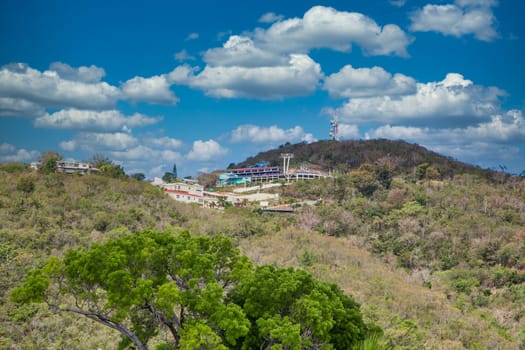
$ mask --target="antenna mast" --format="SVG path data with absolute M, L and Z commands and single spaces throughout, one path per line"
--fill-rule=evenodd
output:
M 329 135 L 331 140 L 333 141 L 337 141 L 339 140 L 338 129 L 338 111 L 336 108 L 333 113 L 333 117 L 330 122 L 330 131 Z
M 282 153 L 281 156 L 282 159 L 283 157 L 283 172 L 285 177 L 289 182 L 289 171 L 290 159 L 295 157 L 293 153 Z

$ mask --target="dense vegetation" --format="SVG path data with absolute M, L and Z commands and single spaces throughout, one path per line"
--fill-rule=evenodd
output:
M 270 317 L 258 322 L 260 309 L 246 306 L 260 303 L 255 297 L 266 298 L 273 291 L 266 281 L 290 278 L 298 285 L 312 277 L 337 285 L 360 304 L 364 324 L 376 324 L 383 328 L 386 345 L 393 349 L 517 349 L 525 348 L 525 180 L 493 172 L 461 171 L 453 166 L 448 173 L 435 161 L 424 158 L 407 168 L 389 166 L 384 154 L 377 159 L 370 157 L 357 168 L 342 170 L 332 179 L 299 182 L 278 188 L 282 201 L 296 206 L 296 213 L 283 215 L 257 212 L 249 208 L 227 208 L 223 213 L 171 201 L 156 188 L 135 179 L 92 175 L 86 176 L 34 173 L 17 164 L 0 166 L 0 337 L 0 347 L 15 349 L 47 348 L 51 349 L 118 348 L 118 334 L 94 322 L 67 314 L 57 315 L 44 304 L 17 305 L 10 300 L 13 290 L 31 269 L 45 267 L 51 254 L 65 260 L 70 251 L 84 252 L 149 228 L 176 237 L 188 229 L 196 238 L 224 234 L 256 264 L 248 278 L 236 284 L 235 292 L 223 293 L 223 305 L 232 303 L 242 308 L 249 323 L 264 331 L 279 326 L 290 335 L 295 328 L 283 318 Z M 243 342 L 260 341 L 264 334 L 251 329 L 242 338 Z M 232 347 L 216 325 L 208 324 L 223 344 Z M 165 332 L 151 338 L 151 345 L 166 342 Z M 321 284 L 321 289 L 338 297 L 340 293 Z M 305 199 L 316 201 L 316 205 L 302 205 Z M 309 274 L 294 270 L 288 267 L 305 269 Z M 300 286 L 306 296 L 312 290 Z M 327 159 L 326 154 L 318 154 L 319 159 Z M 253 296 L 249 290 L 262 291 Z
M 353 242 L 380 257 L 390 265 L 403 268 L 419 280 L 422 286 L 443 292 L 451 303 L 465 315 L 473 315 L 490 322 L 499 335 L 508 340 L 514 340 L 523 347 L 525 343 L 525 179 L 511 178 L 502 184 L 496 184 L 472 175 L 460 175 L 448 180 L 441 181 L 424 178 L 418 180 L 416 176 L 394 177 L 391 182 L 382 185 L 377 173 L 363 168 L 375 169 L 369 164 L 347 175 L 341 175 L 336 178 L 309 182 L 299 182 L 283 188 L 281 192 L 283 196 L 298 199 L 318 199 L 318 206 L 302 208 L 299 222 L 302 226 L 325 235 L 340 237 L 351 237 Z M 494 348 L 473 339 L 471 343 L 463 344 L 468 348 Z

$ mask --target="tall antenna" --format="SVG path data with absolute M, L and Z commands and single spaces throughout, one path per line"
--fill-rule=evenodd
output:
M 330 122 L 330 131 L 329 135 L 331 140 L 333 141 L 337 141 L 339 140 L 338 131 L 338 111 L 336 108 L 333 113 L 333 117 Z
M 294 154 L 292 153 L 282 153 L 281 156 L 282 159 L 283 157 L 283 172 L 285 176 L 286 177 L 288 178 L 289 169 L 290 159 L 294 157 Z

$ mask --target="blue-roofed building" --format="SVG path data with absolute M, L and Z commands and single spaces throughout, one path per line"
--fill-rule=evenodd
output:
M 219 175 L 219 185 L 223 186 L 232 185 L 240 185 L 249 184 L 252 182 L 251 177 L 247 176 L 243 176 L 230 172 L 228 173 L 224 173 Z

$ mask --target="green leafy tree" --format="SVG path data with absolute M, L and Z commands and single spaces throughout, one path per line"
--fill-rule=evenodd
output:
M 90 165 L 91 164 L 96 168 L 100 170 L 100 174 L 113 178 L 117 178 L 117 179 L 126 177 L 125 172 L 121 165 L 117 164 L 112 160 L 108 157 L 101 154 L 94 154 L 89 161 Z
M 435 168 L 431 166 L 430 166 L 426 169 L 425 176 L 425 177 L 429 179 L 430 180 L 437 180 L 441 178 L 441 176 L 438 169 Z
M 350 173 L 350 181 L 357 189 L 361 194 L 367 197 L 371 196 L 379 187 L 379 182 L 374 172 L 361 168 Z
M 177 180 L 176 176 L 174 176 L 174 174 L 170 172 L 164 172 L 166 173 L 162 176 L 162 180 L 167 183 L 171 183 Z
M 304 271 L 265 266 L 254 269 L 250 261 L 238 251 L 226 237 L 220 235 L 192 237 L 188 232 L 178 234 L 144 231 L 109 240 L 102 244 L 94 244 L 88 249 L 74 249 L 67 252 L 64 258 L 50 257 L 42 267 L 32 270 L 20 286 L 12 290 L 11 299 L 18 304 L 47 303 L 52 311 L 79 314 L 118 331 L 122 336 L 120 348 L 132 346 L 140 350 L 147 349 L 149 341 L 162 330 L 170 337 L 170 341 L 162 345 L 166 348 L 187 349 L 304 349 L 322 348 L 349 349 L 364 339 L 368 332 L 357 303 L 347 296 L 335 285 L 320 282 Z
M 173 176 L 176 178 L 178 177 L 178 175 L 176 163 L 174 163 L 172 171 Z
M 94 167 L 99 169 L 104 165 L 112 165 L 114 164 L 112 160 L 103 154 L 97 153 L 98 154 L 94 154 L 89 161 Z
M 240 307 L 232 303 L 224 302 L 225 291 L 251 271 L 251 264 L 246 257 L 241 256 L 228 239 L 222 236 L 206 237 L 192 237 L 186 232 L 176 235 L 151 231 L 145 231 L 111 240 L 103 244 L 95 244 L 87 250 L 69 250 L 63 259 L 52 257 L 40 268 L 31 271 L 21 286 L 13 290 L 11 297 L 16 303 L 46 302 L 54 312 L 67 312 L 82 315 L 120 332 L 123 337 L 122 346 L 132 343 L 137 349 L 146 350 L 148 342 L 163 327 L 171 336 L 171 346 L 178 348 L 221 348 L 221 344 L 235 345 L 238 339 L 249 332 L 249 323 Z
M 135 179 L 139 181 L 144 181 L 145 179 L 146 178 L 144 173 L 135 173 L 130 176 L 130 177 Z
M 52 151 L 46 151 L 39 157 L 40 167 L 39 169 L 41 173 L 48 174 L 53 173 L 56 171 L 57 167 L 57 162 L 61 160 L 62 160 L 62 155 L 56 152 Z
M 389 189 L 391 185 L 392 179 L 392 173 L 387 166 L 381 166 L 376 166 L 375 171 L 376 177 L 379 182 L 385 189 Z
M 416 174 L 415 174 L 417 179 L 420 180 L 424 179 L 426 176 L 427 170 L 430 166 L 429 164 L 425 162 L 418 165 L 416 172 Z
M 364 339 L 367 332 L 367 327 L 364 323 L 358 305 L 354 300 L 347 296 L 335 285 L 317 281 L 305 271 L 291 269 L 278 269 L 273 266 L 263 266 L 257 268 L 255 273 L 248 278 L 241 280 L 237 287 L 231 292 L 231 300 L 243 308 L 252 325 L 249 333 L 237 347 L 241 349 L 314 349 L 326 348 L 341 349 L 349 349 Z
M 30 177 L 24 176 L 19 179 L 16 186 L 17 190 L 22 192 L 26 194 L 27 195 L 34 192 L 35 188 L 35 186 L 34 179 Z
M 111 164 L 113 165 L 107 164 L 103 164 L 99 169 L 101 174 L 112 178 L 124 178 L 126 175 L 123 168 L 120 165 L 116 164 Z

